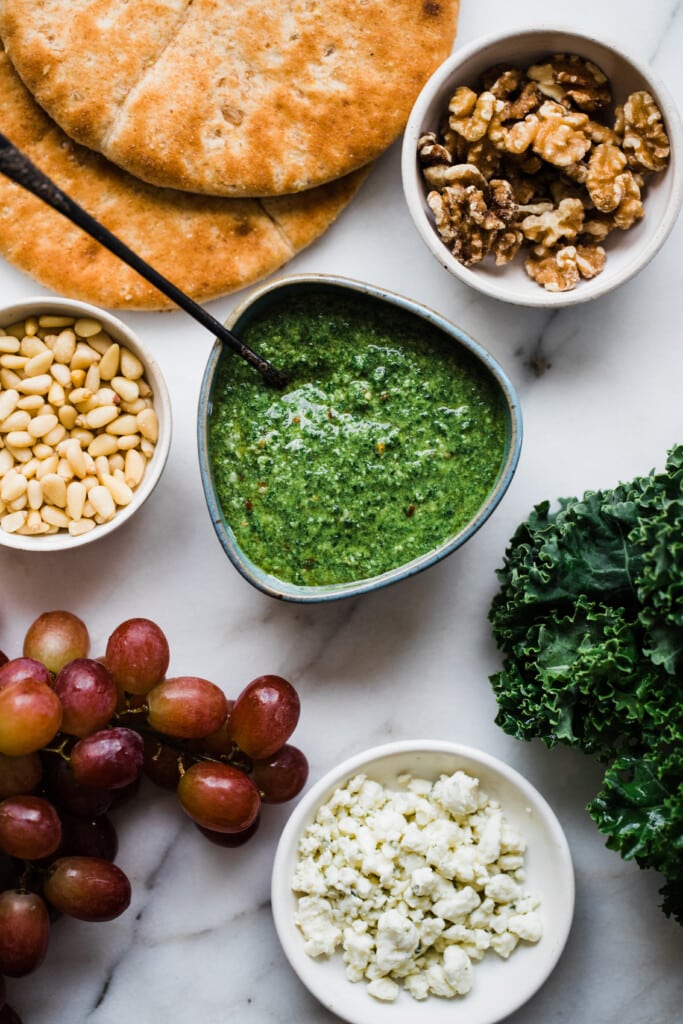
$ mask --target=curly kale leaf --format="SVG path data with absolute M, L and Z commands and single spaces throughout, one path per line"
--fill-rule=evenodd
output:
M 653 867 L 665 874 L 664 909 L 683 922 L 683 569 L 683 445 L 671 450 L 664 470 L 603 491 L 588 492 L 581 498 L 563 498 L 552 511 L 549 502 L 539 503 L 511 539 L 498 575 L 500 586 L 489 613 L 495 639 L 503 655 L 503 669 L 491 678 L 498 704 L 497 722 L 505 731 L 524 740 L 538 737 L 550 747 L 561 741 L 609 763 L 602 791 L 589 807 L 610 847 L 645 867 Z
M 540 738 L 549 748 L 561 741 L 607 761 L 617 753 L 642 743 L 643 733 L 658 730 L 660 717 L 657 703 L 662 687 L 661 671 L 643 661 L 640 648 L 641 630 L 637 622 L 630 620 L 624 609 L 597 604 L 581 594 L 567 615 L 547 614 L 528 628 L 523 638 L 504 661 L 504 669 L 491 678 L 499 707 L 496 722 L 508 733 L 522 739 Z
M 678 447 L 670 453 L 664 472 L 650 478 L 641 500 L 639 519 L 629 538 L 630 542 L 643 553 L 642 562 L 637 579 L 637 594 L 640 605 L 639 618 L 648 633 L 643 652 L 656 664 L 660 664 L 671 674 L 683 674 L 683 447 Z
M 619 852 L 625 860 L 634 859 L 642 867 L 656 868 L 665 877 L 665 883 L 660 892 L 663 897 L 662 909 L 683 924 L 683 751 L 680 745 L 666 754 L 660 749 L 640 755 L 623 755 L 606 772 L 601 791 L 588 807 L 599 829 L 607 837 L 606 846 Z
M 523 639 L 525 628 L 547 614 L 570 613 L 578 595 L 623 607 L 636 608 L 636 578 L 642 571 L 642 557 L 639 550 L 628 544 L 627 537 L 638 521 L 637 497 L 643 484 L 637 480 L 629 487 L 622 485 L 610 493 L 611 505 L 607 507 L 604 492 L 587 492 L 582 499 L 570 498 L 560 499 L 558 508 L 552 512 L 548 501 L 537 505 L 526 522 L 518 527 L 508 546 L 503 567 L 497 571 L 500 589 L 493 599 L 489 615 L 496 640 L 503 649 Z

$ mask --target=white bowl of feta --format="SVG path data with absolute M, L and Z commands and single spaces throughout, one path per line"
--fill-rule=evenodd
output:
M 568 843 L 557 817 L 540 793 L 515 770 L 485 752 L 454 743 L 418 740 L 391 743 L 358 753 L 330 771 L 304 795 L 285 825 L 275 856 L 272 879 L 272 909 L 276 930 L 287 959 L 305 986 L 329 1010 L 353 1024 L 415 1024 L 424 1018 L 431 1024 L 494 1024 L 515 1011 L 539 989 L 558 962 L 568 937 L 574 910 L 574 875 Z

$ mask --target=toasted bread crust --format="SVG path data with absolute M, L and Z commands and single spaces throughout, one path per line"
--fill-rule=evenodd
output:
M 457 26 L 458 0 L 272 0 L 267 6 L 259 0 L 142 0 L 130 4 L 117 0 L 0 0 L 0 33 L 13 64 L 32 94 L 71 138 L 98 151 L 139 178 L 164 187 L 234 197 L 286 194 L 305 190 L 342 176 L 374 160 L 402 131 L 415 98 L 427 78 L 451 50 Z

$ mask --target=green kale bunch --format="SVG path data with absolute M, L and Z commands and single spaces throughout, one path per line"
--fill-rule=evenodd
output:
M 539 504 L 513 535 L 498 574 L 500 587 L 488 612 L 496 642 L 504 657 L 503 668 L 491 678 L 498 705 L 496 722 L 509 734 L 526 741 L 538 736 L 549 748 L 560 742 L 589 753 L 607 765 L 602 788 L 588 808 L 610 849 L 664 875 L 662 910 L 683 924 L 683 445 L 670 450 L 665 470 L 604 491 L 587 492 L 582 498 L 561 499 L 554 510 L 547 501 Z

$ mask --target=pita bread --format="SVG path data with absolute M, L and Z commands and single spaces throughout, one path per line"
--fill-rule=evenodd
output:
M 155 188 L 127 174 L 100 156 L 72 142 L 33 101 L 0 48 L 0 106 L 2 131 L 66 192 L 170 280 L 200 302 L 244 287 L 278 269 L 325 230 L 357 192 L 367 173 L 366 168 L 329 184 L 296 196 L 267 199 L 224 199 Z M 168 300 L 131 269 L 55 211 L 0 173 L 0 251 L 9 261 L 57 293 L 111 308 L 150 309 L 174 308 Z
M 269 0 L 94 0 L 0 0 L 0 33 L 12 63 L 33 95 L 70 137 L 102 154 L 141 179 L 165 187 L 232 197 L 287 194 L 317 186 L 370 163 L 399 136 L 422 85 L 453 48 L 459 0 Z

